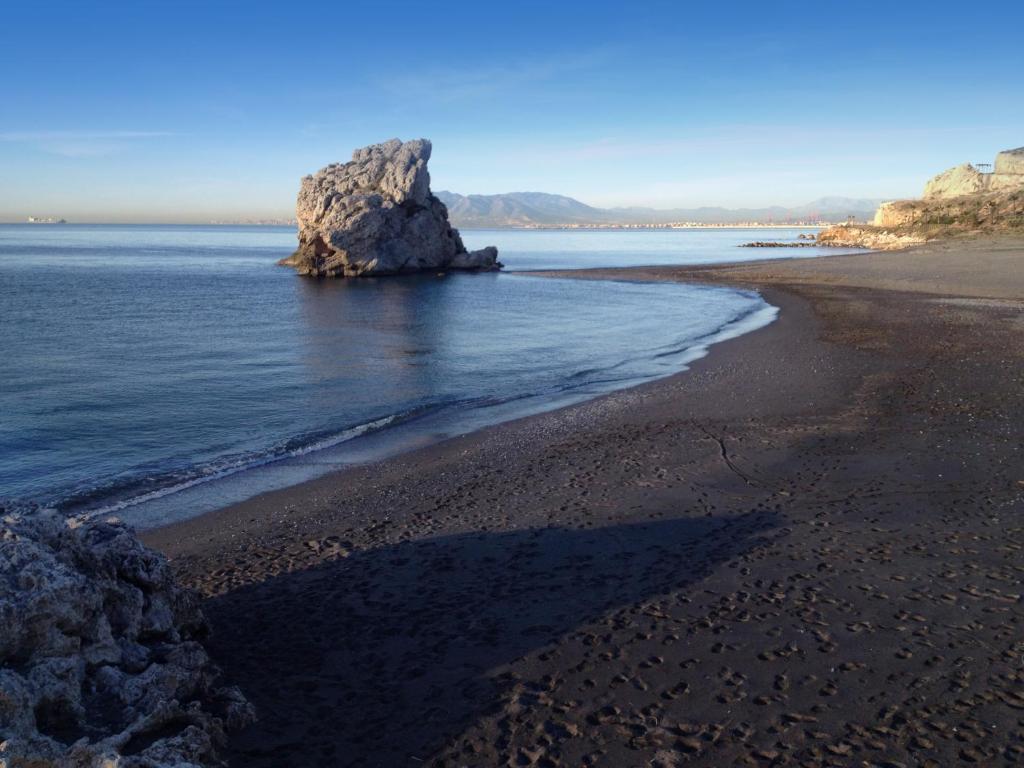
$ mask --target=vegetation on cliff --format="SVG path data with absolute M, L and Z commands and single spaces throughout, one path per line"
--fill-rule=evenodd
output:
M 847 246 L 860 246 L 880 250 L 894 250 L 936 239 L 975 234 L 1024 233 L 1024 189 L 1015 191 L 953 197 L 895 201 L 883 204 L 876 214 L 873 225 L 844 225 L 828 228 L 819 234 L 818 243 L 824 245 Z
M 933 237 L 938 235 L 977 231 L 985 232 L 1024 231 L 1024 189 L 1010 192 L 960 196 L 952 198 L 895 201 L 881 205 L 873 223 L 880 227 L 910 228 Z

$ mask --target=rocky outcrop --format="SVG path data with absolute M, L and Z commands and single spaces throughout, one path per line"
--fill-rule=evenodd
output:
M 898 250 L 912 246 L 922 244 L 927 241 L 927 237 L 914 233 L 895 232 L 866 225 L 848 225 L 844 224 L 830 227 L 821 231 L 818 236 L 817 244 L 824 247 L 861 247 L 873 250 Z
M 878 209 L 872 221 L 873 226 L 881 228 L 897 228 L 911 226 L 920 218 L 919 210 L 925 206 L 919 205 L 920 201 L 906 200 L 898 200 L 882 203 Z
M 832 227 L 820 234 L 819 244 L 856 245 L 882 250 L 892 250 L 938 238 L 975 233 L 1024 232 L 1024 148 L 999 152 L 992 173 L 984 173 L 970 163 L 957 166 L 937 175 L 927 182 L 922 200 L 899 200 L 881 203 L 870 227 Z
M 754 242 L 743 243 L 738 247 L 751 248 L 788 248 L 815 247 L 816 243 L 812 241 L 794 242 L 772 241 L 752 241 Z
M 296 206 L 299 246 L 294 254 L 281 262 L 307 275 L 352 277 L 399 274 L 426 270 L 461 269 L 472 270 L 500 268 L 495 247 L 468 252 L 457 230 L 449 224 L 446 206 L 430 192 L 427 165 L 431 152 L 431 143 L 423 139 L 405 142 L 395 139 L 355 151 L 349 163 L 330 165 L 303 179 Z
M 945 199 L 915 200 L 894 201 L 883 205 L 876 214 L 875 225 L 889 228 L 916 228 L 923 231 L 942 229 L 951 233 L 976 231 L 990 233 L 1002 231 L 1019 231 L 1024 228 L 1024 189 L 1018 191 L 989 193 Z
M 1002 151 L 998 153 L 995 159 L 994 170 L 994 175 L 1020 175 L 1024 176 L 1024 146 L 1016 149 Z
M 237 689 L 225 686 L 200 643 L 208 628 L 192 594 L 176 587 L 165 559 L 144 547 L 127 527 L 115 521 L 75 524 L 54 513 L 43 511 L 11 511 L 0 506 L 0 768 L 190 768 L 219 765 L 216 754 L 227 730 L 253 720 L 252 710 Z
M 924 199 L 946 198 L 981 193 L 985 187 L 984 175 L 968 162 L 938 174 L 926 183 L 923 195 Z
M 822 245 L 859 246 L 880 250 L 894 250 L 922 243 L 933 239 L 972 234 L 1024 233 L 1024 190 L 959 196 L 951 198 L 894 201 L 883 204 L 877 212 L 872 226 L 835 226 L 819 233 L 818 243 Z
M 923 196 L 924 200 L 950 199 L 962 196 L 1024 190 L 1024 147 L 997 153 L 992 173 L 983 173 L 969 163 L 954 167 L 936 176 L 927 182 Z

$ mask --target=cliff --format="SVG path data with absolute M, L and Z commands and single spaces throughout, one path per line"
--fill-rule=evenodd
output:
M 924 200 L 947 199 L 971 195 L 1024 190 L 1024 147 L 997 153 L 992 173 L 984 173 L 969 163 L 957 166 L 937 175 L 926 184 L 923 196 Z
M 939 233 L 943 231 L 952 233 L 976 231 L 983 232 L 1016 231 L 1024 230 L 1024 189 L 1015 191 L 987 193 L 947 198 L 895 201 L 883 204 L 876 214 L 873 225 L 886 228 L 915 228 L 923 232 Z
M 822 244 L 863 246 L 878 250 L 894 250 L 938 238 L 975 233 L 1024 232 L 1024 148 L 1002 151 L 996 156 L 993 173 L 983 173 L 971 164 L 963 164 L 938 174 L 927 182 L 922 199 L 885 202 L 878 208 L 871 226 L 829 228 L 819 234 L 818 242 Z
M 347 277 L 389 275 L 439 269 L 498 269 L 496 248 L 490 247 L 468 253 L 457 230 L 449 224 L 446 206 L 430 192 L 428 166 L 432 143 L 423 139 L 404 143 L 397 139 L 354 151 L 351 162 L 329 165 L 302 180 L 296 208 L 299 245 L 296 253 L 279 263 L 297 268 L 301 274 L 326 277 L 341 276 Z
M 845 224 L 830 227 L 821 231 L 818 235 L 815 243 L 820 246 L 841 247 L 862 247 L 874 250 L 898 250 L 916 245 L 920 245 L 928 241 L 925 236 L 916 233 L 892 231 L 869 225 L 849 225 Z
M 995 160 L 994 171 L 995 175 L 1024 175 L 1024 146 L 1013 150 L 1008 150 L 998 153 Z

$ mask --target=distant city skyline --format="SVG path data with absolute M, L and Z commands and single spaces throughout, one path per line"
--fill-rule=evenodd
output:
M 640 206 L 659 208 L 796 206 L 824 196 L 891 198 L 919 195 L 927 177 L 960 162 L 989 162 L 998 150 L 1024 145 L 1024 47 L 1018 43 L 1024 12 L 1016 3 L 856 4 L 855 10 L 818 3 L 700 5 L 672 3 L 518 3 L 513 7 L 465 3 L 307 3 L 275 8 L 255 3 L 187 3 L 17 4 L 3 11 L 0 40 L 4 77 L 0 90 L 0 221 L 52 215 L 73 221 L 174 222 L 291 218 L 301 176 L 348 157 L 358 147 L 395 137 L 432 139 L 431 187 L 470 195 L 536 191 L 565 195 L 597 207 Z

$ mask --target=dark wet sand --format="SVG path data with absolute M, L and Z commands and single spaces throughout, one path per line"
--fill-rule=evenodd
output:
M 205 595 L 213 655 L 260 709 L 261 722 L 232 741 L 233 766 L 676 766 L 786 765 L 887 766 L 1017 765 L 1024 757 L 1024 242 L 963 241 L 911 254 L 876 254 L 698 269 L 603 270 L 589 277 L 708 280 L 758 287 L 783 313 L 772 326 L 718 346 L 688 373 L 270 494 L 144 537 L 169 554 L 180 577 Z

